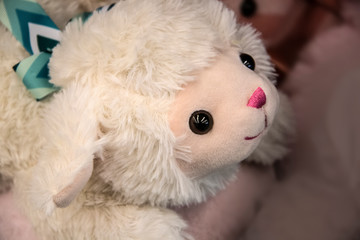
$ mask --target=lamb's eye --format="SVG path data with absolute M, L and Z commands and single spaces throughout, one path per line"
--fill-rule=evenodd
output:
M 254 71 L 255 67 L 255 62 L 253 58 L 249 55 L 245 53 L 241 53 L 240 55 L 240 59 L 245 66 Z
M 253 0 L 244 0 L 240 6 L 240 9 L 239 9 L 242 15 L 247 18 L 250 18 L 255 15 L 255 14 L 257 10 L 257 5 L 255 1 Z
M 191 116 L 189 120 L 189 126 L 192 132 L 196 134 L 202 135 L 207 133 L 212 129 L 213 125 L 213 120 L 212 115 L 208 112 L 204 110 L 198 110 L 200 111 L 195 111 Z

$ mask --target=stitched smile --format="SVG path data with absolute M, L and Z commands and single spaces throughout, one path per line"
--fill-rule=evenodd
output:
M 262 134 L 267 127 L 268 125 L 267 115 L 265 113 L 264 127 L 257 135 L 253 136 L 248 136 L 243 139 L 247 140 L 252 140 L 256 138 Z

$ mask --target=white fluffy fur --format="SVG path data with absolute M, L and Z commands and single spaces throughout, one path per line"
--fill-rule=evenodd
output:
M 21 204 L 42 239 L 184 239 L 189 237 L 182 232 L 185 224 L 175 213 L 162 207 L 200 202 L 224 187 L 236 171 L 236 166 L 228 166 L 200 179 L 189 179 L 177 166 L 175 157 L 183 154 L 186 159 L 186 150 L 179 146 L 169 127 L 168 113 L 177 92 L 189 81 L 193 81 L 197 73 L 214 62 L 217 56 L 231 47 L 236 48 L 253 56 L 257 64 L 256 72 L 264 78 L 273 78 L 273 68 L 257 34 L 250 26 L 237 26 L 233 13 L 223 7 L 220 2 L 204 0 L 154 0 L 150 1 L 130 0 L 116 4 L 112 11 L 96 13 L 85 24 L 75 21 L 66 26 L 60 45 L 55 48 L 50 65 L 51 81 L 64 89 L 43 103 L 32 100 L 10 67 L 27 55 L 22 48 L 4 28 L 0 25 L 0 166 L 3 173 L 14 177 L 16 190 Z M 270 162 L 282 155 L 284 151 L 272 150 L 273 138 L 264 142 L 253 156 L 261 162 Z M 54 196 L 70 187 L 75 192 L 65 196 L 66 200 L 64 206 L 73 200 L 70 206 L 64 209 L 55 209 Z M 50 217 L 33 207 L 33 202 L 48 214 L 55 210 Z M 43 1 L 52 12 L 57 4 Z M 282 146 L 282 139 L 275 137 L 277 146 Z M 275 131 L 281 131 L 285 125 L 281 123 Z

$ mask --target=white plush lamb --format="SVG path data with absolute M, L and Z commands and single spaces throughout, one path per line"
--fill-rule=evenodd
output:
M 42 101 L 34 100 L 12 70 L 12 66 L 28 55 L 4 27 L 0 26 L 0 166 L 2 173 L 14 178 L 14 190 L 19 203 L 41 239 L 181 239 L 192 238 L 183 232 L 186 225 L 176 213 L 166 207 L 200 202 L 224 187 L 234 176 L 239 162 L 249 158 L 263 163 L 271 163 L 285 153 L 284 141 L 288 127 L 285 106 L 278 111 L 279 97 L 273 83 L 273 68 L 258 36 L 250 26 L 237 26 L 233 13 L 216 0 L 128 0 L 119 2 L 106 11 L 97 11 L 85 22 L 74 20 L 67 25 L 62 35 L 60 44 L 55 47 L 49 65 L 51 82 L 62 89 L 58 92 Z

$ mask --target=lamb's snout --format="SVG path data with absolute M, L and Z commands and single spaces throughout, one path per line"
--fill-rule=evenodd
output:
M 247 106 L 255 108 L 260 108 L 265 105 L 266 101 L 266 97 L 265 93 L 261 87 L 258 87 L 253 93 L 248 102 Z

